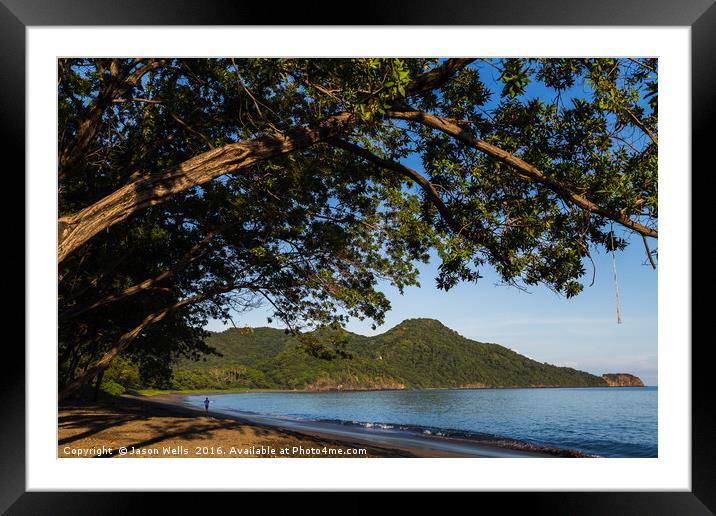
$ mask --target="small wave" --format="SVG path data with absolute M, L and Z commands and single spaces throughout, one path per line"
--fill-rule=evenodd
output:
M 559 457 L 602 457 L 599 455 L 589 454 L 570 448 L 560 448 L 535 442 L 515 439 L 479 432 L 414 425 L 378 422 L 368 422 L 352 420 L 320 419 L 313 419 L 317 421 L 348 426 L 355 426 L 371 430 L 380 430 L 394 432 L 412 433 L 434 438 L 460 439 L 467 440 L 480 444 L 515 450 L 540 452 Z
M 360 427 L 372 431 L 378 431 L 410 433 L 432 438 L 462 439 L 471 441 L 477 444 L 489 445 L 507 449 L 540 452 L 559 457 L 601 457 L 601 455 L 590 454 L 567 447 L 563 448 L 531 441 L 514 439 L 486 433 L 446 428 L 440 428 L 416 425 L 391 423 L 317 418 L 302 414 L 281 415 L 238 410 L 230 408 L 220 408 L 229 412 L 248 415 L 261 415 L 280 419 L 298 421 L 313 421 L 341 425 Z
M 366 428 L 370 428 L 391 429 L 395 429 L 394 425 L 379 423 L 360 423 L 360 422 L 357 424 Z

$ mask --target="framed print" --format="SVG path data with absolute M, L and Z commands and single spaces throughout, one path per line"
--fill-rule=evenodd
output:
M 710 1 L 657 5 L 652 2 L 466 4 L 366 4 L 347 22 L 293 7 L 281 12 L 220 2 L 131 5 L 119 11 L 104 3 L 2 1 L 3 139 L 12 155 L 26 143 L 26 350 L 9 359 L 3 407 L 3 509 L 13 513 L 89 513 L 140 510 L 144 497 L 119 491 L 468 491 L 491 497 L 516 496 L 529 510 L 548 513 L 709 514 L 714 510 L 714 418 L 708 393 L 704 344 L 691 339 L 691 168 L 707 155 L 707 128 L 713 115 L 715 9 Z M 203 501 L 176 493 L 183 508 Z

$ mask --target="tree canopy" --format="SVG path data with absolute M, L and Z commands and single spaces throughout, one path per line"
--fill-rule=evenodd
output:
M 646 238 L 657 238 L 657 61 L 653 59 L 377 59 L 89 59 L 75 58 L 58 60 L 59 336 L 60 396 L 65 396 L 105 370 L 120 353 L 140 364 L 142 375 L 160 382 L 171 373 L 171 360 L 210 352 L 202 328 L 210 318 L 227 321 L 265 302 L 294 334 L 307 327 L 344 324 L 350 317 L 367 318 L 380 325 L 390 304 L 377 285 L 384 279 L 400 289 L 417 283 L 416 264 L 435 252 L 441 261 L 436 285 L 447 290 L 462 281 L 477 281 L 488 266 L 494 268 L 504 282 L 515 286 L 543 284 L 569 298 L 583 290 L 587 263 L 595 250 L 618 251 L 627 246 L 629 233 L 639 236 L 653 265 L 655 256 Z M 327 351 L 307 338 L 303 346 L 316 355 Z

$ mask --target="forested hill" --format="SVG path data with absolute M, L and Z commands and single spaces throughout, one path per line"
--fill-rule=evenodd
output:
M 206 342 L 224 356 L 210 356 L 199 362 L 183 361 L 176 364 L 172 387 L 178 389 L 214 389 L 243 387 L 288 389 L 331 390 L 403 388 L 525 387 L 530 386 L 608 386 L 604 378 L 570 368 L 537 362 L 500 345 L 474 341 L 463 337 L 435 319 L 410 319 L 373 338 L 345 333 L 345 350 L 351 357 L 328 360 L 315 357 L 298 348 L 296 339 L 279 330 L 270 328 L 230 329 L 210 336 Z M 320 341 L 336 334 L 325 331 L 316 335 Z

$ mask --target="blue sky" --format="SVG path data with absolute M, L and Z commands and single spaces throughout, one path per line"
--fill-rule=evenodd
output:
M 611 253 L 593 254 L 596 271 L 594 286 L 588 287 L 592 272 L 591 264 L 587 262 L 586 286 L 583 292 L 574 298 L 566 299 L 541 286 L 531 287 L 527 293 L 509 286 L 498 286 L 499 279 L 490 269 L 480 271 L 485 277 L 476 283 L 460 284 L 448 292 L 436 289 L 434 279 L 437 275 L 437 259 L 420 267 L 420 287 L 407 288 L 403 295 L 386 283 L 379 287 L 391 301 L 392 309 L 386 316 L 385 324 L 375 330 L 371 330 L 371 322 L 353 321 L 347 325 L 347 330 L 366 335 L 382 333 L 405 319 L 420 317 L 437 319 L 467 338 L 500 344 L 538 361 L 571 367 L 597 374 L 624 372 L 636 374 L 648 385 L 657 385 L 657 272 L 648 265 L 641 237 L 615 227 L 617 236 L 631 239 L 626 251 L 616 254 L 622 323 L 618 325 L 616 315 L 616 297 Z M 272 310 L 264 308 L 240 315 L 236 320 L 237 324 L 248 326 L 266 326 Z M 499 86 L 494 83 L 496 74 L 493 69 L 481 66 L 481 76 L 496 94 L 485 107 L 489 109 L 499 100 Z M 563 94 L 562 100 L 567 103 L 571 97 L 588 95 L 583 85 L 577 84 L 572 90 Z M 542 97 L 551 93 L 534 82 L 528 89 L 527 97 Z M 215 332 L 227 328 L 218 321 L 212 321 L 206 328 Z M 422 172 L 419 159 L 408 159 L 405 164 Z M 649 243 L 653 249 L 659 244 L 653 240 Z

